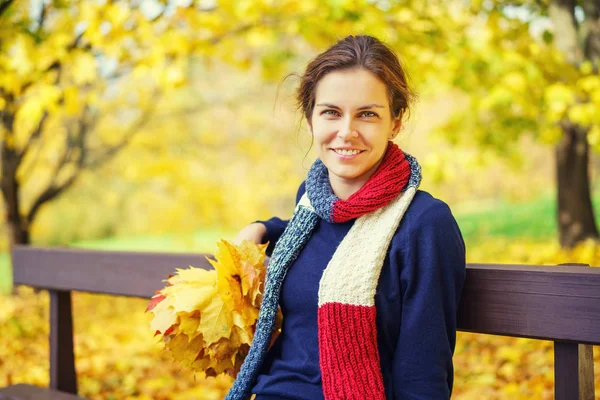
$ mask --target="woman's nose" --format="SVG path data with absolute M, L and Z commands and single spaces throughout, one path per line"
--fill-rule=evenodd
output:
M 354 138 L 358 137 L 358 133 L 357 131 L 353 126 L 352 121 L 340 121 L 341 125 L 338 131 L 338 132 L 337 136 L 343 139 L 347 139 Z

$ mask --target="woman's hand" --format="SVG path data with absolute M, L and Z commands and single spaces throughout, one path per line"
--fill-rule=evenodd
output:
M 264 237 L 266 233 L 266 226 L 261 223 L 251 223 L 239 231 L 237 235 L 233 240 L 234 243 L 238 245 L 244 240 L 248 240 L 258 244 L 261 244 Z

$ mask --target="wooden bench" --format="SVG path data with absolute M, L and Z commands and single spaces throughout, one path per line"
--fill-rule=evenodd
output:
M 459 311 L 458 328 L 462 331 L 549 340 L 554 341 L 555 359 L 555 400 L 594 400 L 594 379 L 592 345 L 600 343 L 600 268 L 591 268 L 579 265 L 546 266 L 469 264 L 465 286 Z M 76 291 L 148 298 L 164 285 L 162 281 L 177 268 L 185 268 L 189 265 L 207 269 L 213 268 L 202 255 L 80 250 L 53 248 L 16 247 L 13 251 L 14 285 L 22 284 L 50 291 L 50 389 L 21 384 L 0 389 L 0 399 L 63 400 L 76 399 L 77 383 L 74 358 L 71 301 L 71 291 Z

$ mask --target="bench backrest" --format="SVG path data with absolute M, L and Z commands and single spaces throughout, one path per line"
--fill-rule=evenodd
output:
M 458 329 L 463 331 L 550 340 L 555 341 L 555 373 L 556 399 L 594 399 L 592 344 L 600 344 L 600 269 L 577 265 L 546 266 L 491 264 L 469 264 L 458 316 Z M 51 388 L 77 393 L 73 357 L 71 303 L 70 290 L 149 298 L 164 285 L 164 280 L 178 268 L 197 267 L 207 269 L 213 268 L 203 254 L 180 254 L 104 251 L 63 248 L 39 248 L 18 246 L 13 249 L 13 279 L 15 284 L 22 284 L 49 290 L 51 295 Z M 590 367 L 591 371 L 591 393 L 590 388 Z

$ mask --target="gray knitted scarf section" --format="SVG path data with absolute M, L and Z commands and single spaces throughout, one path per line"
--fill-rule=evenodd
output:
M 306 182 L 307 193 L 315 210 L 299 206 L 295 210 L 293 215 L 282 235 L 275 245 L 265 279 L 264 292 L 252 344 L 233 385 L 224 400 L 245 400 L 249 397 L 267 353 L 276 318 L 280 291 L 288 268 L 292 265 L 311 236 L 319 218 L 330 221 L 329 207 L 325 206 L 337 199 L 329 183 L 328 172 L 321 160 L 317 159 L 309 171 Z M 409 161 L 411 172 L 409 182 L 404 189 L 418 186 L 421 179 L 421 169 L 416 159 L 405 152 L 405 157 Z

